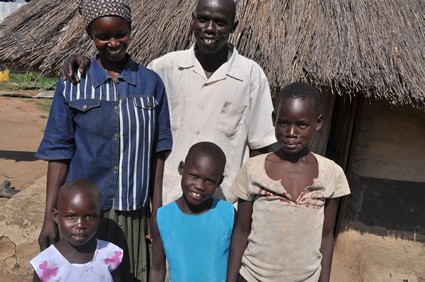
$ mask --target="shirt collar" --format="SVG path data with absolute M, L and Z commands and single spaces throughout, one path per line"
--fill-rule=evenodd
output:
M 109 79 L 112 79 L 99 63 L 96 55 L 92 60 L 90 67 L 88 71 L 88 75 L 90 76 L 93 84 L 95 88 L 99 87 L 102 84 Z M 138 65 L 130 58 L 129 58 L 125 67 L 120 75 L 119 80 L 123 80 L 132 85 L 136 85 L 136 76 Z
M 243 70 L 241 69 L 241 65 L 239 61 L 239 55 L 235 47 L 231 43 L 227 43 L 230 50 L 232 50 L 232 54 L 228 61 L 221 66 L 216 72 L 220 72 L 223 71 L 223 75 L 226 75 L 235 78 L 235 79 L 243 81 Z M 185 53 L 182 60 L 180 60 L 179 65 L 180 68 L 186 69 L 195 67 L 195 63 L 199 65 L 200 64 L 195 55 L 195 44 L 188 50 L 190 51 Z M 215 76 L 215 72 L 211 78 Z

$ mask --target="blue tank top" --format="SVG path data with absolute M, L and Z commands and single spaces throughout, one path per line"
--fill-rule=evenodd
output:
M 208 281 L 206 282 L 219 281 L 226 281 L 227 265 L 231 238 L 234 222 L 234 209 L 232 204 L 228 202 L 214 199 L 213 205 L 209 211 L 199 215 L 191 215 L 185 214 L 180 210 L 175 201 L 159 209 L 157 213 L 157 222 L 164 248 L 165 253 L 169 264 L 170 277 L 170 281 L 175 282 Z

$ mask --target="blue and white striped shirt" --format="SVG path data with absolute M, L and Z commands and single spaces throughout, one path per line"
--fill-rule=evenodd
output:
M 118 81 L 114 82 L 94 58 L 86 76 L 81 76 L 79 84 L 74 85 L 66 81 L 59 80 L 56 90 L 44 137 L 37 152 L 37 157 L 47 160 L 70 160 L 69 170 L 66 178 L 66 182 L 79 178 L 86 178 L 96 183 L 101 190 L 102 204 L 102 209 L 114 208 L 121 211 L 131 211 L 146 205 L 149 195 L 149 187 L 152 183 L 151 174 L 152 157 L 155 152 L 171 150 L 172 144 L 167 100 L 163 83 L 157 74 L 150 70 L 129 60 Z

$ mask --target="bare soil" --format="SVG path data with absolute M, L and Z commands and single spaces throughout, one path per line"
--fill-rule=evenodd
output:
M 46 174 L 47 164 L 45 161 L 39 160 L 35 157 L 35 153 L 42 138 L 46 124 L 48 113 L 44 111 L 36 104 L 39 99 L 26 98 L 0 97 L 0 182 L 7 180 L 11 181 L 12 186 L 19 190 L 24 189 Z M 0 197 L 0 207 L 8 200 Z M 27 91 L 26 93 L 33 94 Z

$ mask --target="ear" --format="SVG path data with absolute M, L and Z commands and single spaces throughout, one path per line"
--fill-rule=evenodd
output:
M 324 118 L 323 115 L 321 115 L 317 118 L 316 125 L 316 131 L 320 130 L 321 126 L 322 128 Z
M 276 114 L 274 110 L 272 113 L 272 122 L 273 126 L 275 126 L 276 118 Z
M 235 21 L 233 24 L 232 30 L 231 33 L 233 33 L 236 29 L 239 23 L 239 21 Z
M 178 171 L 180 175 L 183 175 L 184 169 L 184 163 L 185 162 L 181 161 L 178 166 Z
M 91 40 L 93 40 L 93 38 L 91 34 L 90 26 L 85 29 L 87 33 Z
M 218 183 L 217 182 L 217 187 L 219 187 L 222 183 L 224 179 L 224 175 L 222 176 L 221 177 Z
M 58 212 L 56 208 L 54 208 L 53 207 L 51 216 L 53 220 L 56 224 L 58 224 L 59 221 L 58 216 Z

